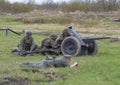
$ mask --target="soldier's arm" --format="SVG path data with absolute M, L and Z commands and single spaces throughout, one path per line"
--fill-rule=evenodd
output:
M 49 39 L 49 46 L 50 46 L 54 49 L 58 47 L 57 44 L 57 42 L 51 39 L 50 41 Z
M 34 39 L 32 37 L 32 45 L 30 51 L 34 51 L 33 50 L 35 46 Z
M 44 42 L 44 46 L 42 47 L 46 47 L 44 48 L 49 47 L 51 46 L 51 41 L 52 40 L 48 39 Z
M 63 34 L 61 34 L 60 37 L 60 39 L 63 39 Z
M 20 41 L 19 48 L 20 51 L 24 50 L 23 49 L 24 39 L 23 37 Z
M 51 43 L 53 49 L 57 48 L 58 46 L 57 45 L 57 41 L 56 43 L 55 41 Z

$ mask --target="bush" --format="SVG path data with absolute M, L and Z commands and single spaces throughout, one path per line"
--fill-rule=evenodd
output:
M 44 10 L 42 9 L 49 10 L 61 10 L 67 12 L 71 12 L 71 11 L 73 12 L 77 10 L 86 12 L 91 11 L 96 11 L 94 12 L 99 11 L 97 12 L 106 11 L 116 11 L 120 9 L 120 1 L 118 0 L 72 0 L 67 3 L 66 2 L 60 3 L 56 3 L 51 0 L 48 0 L 44 3 L 40 5 L 35 4 L 34 1 L 34 0 L 31 3 L 31 0 L 29 0 L 29 2 L 25 4 L 26 3 L 14 3 L 12 4 L 8 2 L 5 0 L 0 0 L 0 11 L 3 11 L 12 13 L 16 13 L 27 12 L 31 11 L 35 9 L 40 9 Z
M 28 4 L 22 3 L 17 3 L 17 2 L 12 4 L 8 2 L 4 1 L 6 0 L 1 0 L 0 3 L 0 11 L 4 12 L 15 13 L 28 12 L 34 10 L 37 6 L 38 5 L 27 3 Z
M 50 17 L 42 16 L 44 17 L 30 18 L 19 19 L 20 21 L 26 24 L 32 24 L 36 23 L 43 24 L 67 24 L 75 21 L 71 20 L 73 19 L 69 17 L 59 16 Z
M 77 1 L 78 2 L 74 1 L 76 2 L 64 3 L 63 2 L 60 6 L 60 7 L 62 10 L 63 11 L 67 12 L 65 11 L 70 12 L 72 11 L 73 12 L 77 10 L 81 10 L 81 11 L 85 10 L 85 6 L 81 3 Z

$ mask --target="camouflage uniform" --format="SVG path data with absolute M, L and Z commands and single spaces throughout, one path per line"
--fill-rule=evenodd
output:
M 22 38 L 19 45 L 18 46 L 19 49 L 15 49 L 11 52 L 14 54 L 22 56 L 28 56 L 32 54 L 26 54 L 26 52 L 33 51 L 37 49 L 37 45 L 34 43 L 34 39 L 31 37 L 32 33 L 28 31 L 28 33 L 27 31 L 25 37 Z
M 37 45 L 35 45 L 34 40 L 31 36 L 33 34 L 29 31 L 27 31 L 25 37 L 22 38 L 19 45 L 18 44 L 19 50 L 20 51 L 33 51 L 37 49 Z
M 42 41 L 42 44 L 40 48 L 38 49 L 41 50 L 50 50 L 55 52 L 59 54 L 59 49 L 56 47 L 58 47 L 56 42 L 57 36 L 58 35 L 53 34 L 49 37 L 51 38 L 47 38 Z
M 68 32 L 68 29 L 64 29 L 63 32 L 60 37 L 57 41 L 57 45 L 59 48 L 60 49 L 62 41 L 67 37 L 71 36 L 70 35 Z
M 52 49 L 57 48 L 56 43 L 53 39 L 49 38 L 47 38 L 43 40 L 42 43 L 41 49 Z
M 61 33 L 60 39 L 63 40 L 67 37 L 71 36 L 70 35 L 68 31 L 68 29 L 64 29 L 62 35 Z
M 43 68 L 50 67 L 66 67 L 71 65 L 69 65 L 70 61 L 69 63 L 67 59 L 70 59 L 71 60 L 70 56 L 69 58 L 67 57 L 61 57 L 59 58 L 58 58 L 50 60 L 45 60 L 38 62 L 35 63 L 27 62 L 21 64 L 22 66 L 26 66 L 34 68 L 40 68 L 45 67 Z
M 29 39 L 25 37 L 23 37 L 20 42 L 19 46 L 19 50 L 22 51 L 22 50 L 29 51 L 34 51 L 36 47 L 35 42 L 34 44 L 34 39 L 32 37 Z

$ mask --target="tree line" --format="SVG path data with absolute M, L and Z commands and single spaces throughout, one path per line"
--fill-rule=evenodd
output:
M 47 0 L 43 3 L 41 4 L 37 4 L 36 5 L 35 0 L 28 0 L 28 2 L 26 3 L 22 3 L 14 2 L 16 3 L 11 3 L 6 0 L 0 0 L 0 11 L 5 12 L 15 13 L 26 12 L 31 11 L 35 9 L 40 9 L 44 10 L 42 9 L 49 10 L 58 10 L 66 12 L 82 11 L 86 12 L 90 11 L 97 12 L 105 12 L 112 11 L 116 11 L 120 9 L 120 0 L 71 0 L 68 2 L 55 3 L 53 0 Z

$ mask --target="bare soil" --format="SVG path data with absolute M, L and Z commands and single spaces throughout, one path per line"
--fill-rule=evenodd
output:
M 59 80 L 66 80 L 66 78 L 62 75 L 57 74 L 59 73 L 53 72 L 43 72 L 36 69 L 22 69 L 22 71 L 26 72 L 30 72 L 44 75 L 46 79 L 44 79 L 30 80 L 29 78 L 25 77 L 26 78 L 20 77 L 15 76 L 17 77 L 6 77 L 2 79 L 4 81 L 0 82 L 0 85 L 30 85 L 32 81 L 33 82 L 40 83 L 40 82 L 44 83 L 42 82 L 53 82 Z

